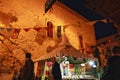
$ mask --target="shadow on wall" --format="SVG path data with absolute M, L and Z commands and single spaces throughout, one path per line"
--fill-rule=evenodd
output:
M 10 23 L 15 22 L 19 21 L 18 20 L 18 18 L 11 13 L 5 13 L 0 11 L 0 21 L 7 26 L 10 26 Z

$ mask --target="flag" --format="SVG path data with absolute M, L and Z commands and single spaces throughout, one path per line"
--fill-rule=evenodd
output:
M 6 38 L 10 38 L 10 37 L 12 33 L 12 28 L 7 29 L 9 28 L 0 28 L 0 34 L 4 36 Z
M 34 31 L 35 29 L 38 33 L 39 32 L 41 28 L 34 28 Z
M 12 34 L 11 37 L 11 38 L 16 39 L 17 39 L 19 35 L 20 29 L 14 29 Z
M 29 28 L 28 28 L 23 29 L 27 32 L 31 29 Z

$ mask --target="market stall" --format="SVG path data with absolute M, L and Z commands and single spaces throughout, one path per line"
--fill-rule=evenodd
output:
M 80 51 L 71 46 L 66 37 L 65 34 L 64 34 L 62 38 L 62 42 L 60 43 L 58 47 L 49 53 L 45 55 L 44 55 L 39 58 L 35 60 L 34 61 L 34 62 L 45 61 L 45 65 L 43 74 L 44 78 L 42 76 L 42 80 L 46 79 L 45 78 L 45 77 L 49 79 L 49 80 L 53 80 L 49 78 L 53 77 L 51 71 L 52 73 L 52 67 L 55 61 L 56 61 L 60 64 L 60 68 L 62 77 L 63 80 L 72 79 L 70 80 L 77 79 L 85 79 L 94 80 L 98 79 L 99 75 L 98 74 L 98 69 L 99 65 L 97 59 L 90 55 L 81 53 Z
M 65 57 L 66 59 L 60 63 L 61 67 L 61 72 L 63 80 L 69 79 L 73 80 L 71 79 L 85 79 L 96 80 L 98 77 L 98 69 L 97 65 L 98 65 L 96 60 L 88 58 L 77 58 L 69 57 Z

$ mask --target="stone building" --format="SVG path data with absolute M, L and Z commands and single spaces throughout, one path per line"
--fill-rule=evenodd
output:
M 23 57 L 25 52 L 31 52 L 32 54 L 32 58 L 35 59 L 45 54 L 47 54 L 47 50 L 50 48 L 52 51 L 57 45 L 61 41 L 60 38 L 64 31 L 65 29 L 65 33 L 71 45 L 78 50 L 82 48 L 85 48 L 86 45 L 84 44 L 90 44 L 88 45 L 94 44 L 92 45 L 96 44 L 96 42 L 94 30 L 94 26 L 92 25 L 95 23 L 88 20 L 79 14 L 75 12 L 66 6 L 61 3 L 57 1 L 55 3 L 46 14 L 45 12 L 45 8 L 44 8 L 46 0 L 0 0 L 0 28 L 3 28 L 1 29 L 0 30 L 0 45 L 1 49 L 0 51 L 0 55 L 9 54 L 11 55 L 9 56 L 13 56 L 22 62 L 24 57 Z M 12 37 L 14 36 L 11 31 L 9 31 L 7 30 L 11 30 L 11 29 L 15 31 L 17 29 L 19 29 L 16 39 Z M 5 31 L 2 30 L 4 29 Z
M 0 16 L 1 18 L 1 23 L 2 23 L 6 26 L 3 28 L 19 28 L 20 30 L 20 32 L 18 38 L 17 38 L 15 43 L 19 43 L 22 44 L 19 46 L 25 49 L 25 50 L 30 52 L 34 54 L 33 55 L 36 53 L 41 54 L 39 53 L 44 54 L 46 50 L 42 50 L 39 47 L 40 51 L 34 49 L 33 51 L 24 48 L 25 44 L 23 46 L 24 41 L 21 40 L 22 41 L 20 42 L 20 39 L 22 39 L 21 35 L 22 36 L 26 37 L 26 41 L 27 41 L 28 41 L 28 43 L 26 42 L 26 45 L 30 43 L 29 42 L 30 41 L 35 42 L 35 38 L 37 33 L 37 31 L 33 30 L 33 28 L 46 27 L 48 22 L 52 23 L 53 31 L 51 32 L 53 36 L 53 39 L 57 39 L 57 35 L 59 31 L 60 32 L 59 36 L 62 35 L 64 29 L 66 29 L 66 32 L 65 32 L 68 38 L 71 45 L 77 49 L 81 48 L 80 47 L 80 46 L 85 47 L 85 43 L 92 44 L 96 44 L 95 36 L 94 31 L 93 23 L 88 20 L 82 16 L 71 10 L 71 9 L 57 1 L 50 9 L 47 13 L 45 13 L 44 6 L 46 0 L 35 0 L 37 1 L 31 0 L 17 0 L 19 1 L 11 0 L 13 1 L 8 0 L 6 1 L 1 1 L 1 8 L 0 12 L 6 14 L 6 15 L 11 14 L 11 15 L 16 17 L 17 19 L 16 23 L 15 21 L 11 22 L 9 20 L 7 23 L 9 22 L 9 25 L 7 25 L 4 23 L 5 19 L 7 22 L 7 19 L 6 18 L 2 18 L 2 16 Z M 57 29 L 60 27 L 61 28 L 57 33 Z M 45 32 L 45 35 L 47 35 L 47 32 Z M 24 31 L 27 30 L 28 27 L 28 31 Z M 12 26 L 9 26 L 10 24 Z M 11 19 L 10 17 L 9 19 Z M 36 44 L 38 44 L 37 42 Z M 38 46 L 40 46 L 39 44 Z M 13 41 L 14 43 L 14 40 Z

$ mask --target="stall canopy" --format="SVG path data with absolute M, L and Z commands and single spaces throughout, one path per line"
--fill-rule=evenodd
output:
M 69 42 L 65 34 L 66 33 L 63 33 L 62 37 L 62 41 L 58 46 L 57 45 L 55 49 L 45 55 L 42 56 L 37 59 L 33 60 L 36 62 L 37 61 L 44 60 L 50 58 L 57 57 L 68 56 L 72 56 L 78 58 L 91 58 L 91 56 L 87 54 L 82 53 L 78 50 L 73 47 Z

